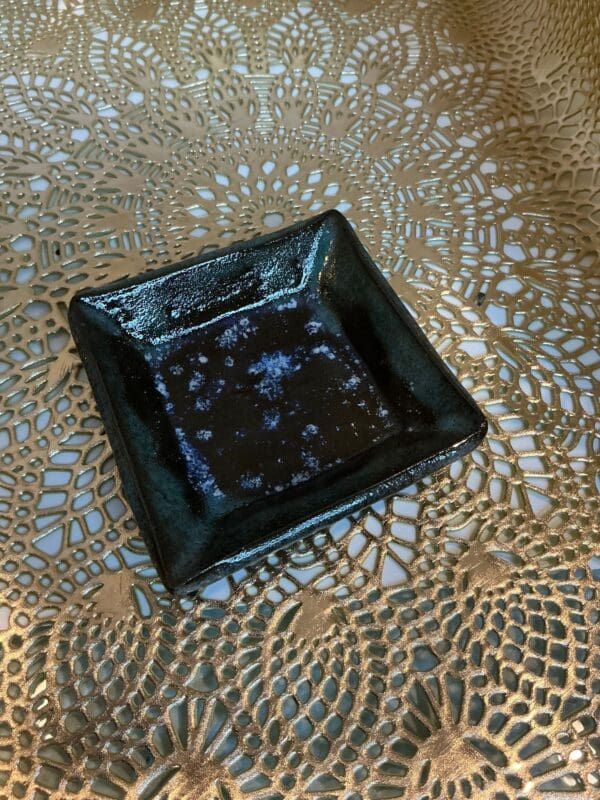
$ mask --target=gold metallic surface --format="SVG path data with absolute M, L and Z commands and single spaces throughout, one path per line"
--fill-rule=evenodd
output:
M 549 800 L 600 797 L 600 573 L 598 369 L 600 210 L 600 7 L 597 0 L 213 0 L 47 0 L 0 1 L 0 799 L 276 800 L 414 800 L 476 798 Z M 490 435 L 477 451 L 430 479 L 205 592 L 204 596 L 177 601 L 164 594 L 137 534 L 92 397 L 69 336 L 65 312 L 73 291 L 299 220 L 332 205 L 342 209 L 442 355 L 489 415 Z

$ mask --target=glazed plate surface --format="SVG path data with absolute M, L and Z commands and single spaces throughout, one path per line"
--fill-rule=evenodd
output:
M 128 499 L 166 587 L 176 593 L 189 591 L 242 567 L 357 508 L 392 493 L 472 449 L 485 435 L 486 423 L 480 411 L 444 365 L 359 242 L 348 222 L 337 212 L 328 212 L 294 227 L 149 274 L 76 295 L 70 306 L 70 323 L 111 441 Z

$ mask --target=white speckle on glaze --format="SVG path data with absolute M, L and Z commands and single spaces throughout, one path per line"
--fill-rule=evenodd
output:
M 225 380 L 221 378 L 208 384 L 204 389 L 203 394 L 196 398 L 194 402 L 194 408 L 199 411 L 207 411 L 212 407 L 214 399 L 221 395 L 226 384 Z
M 218 343 L 221 347 L 229 348 L 233 348 L 237 341 L 237 335 L 235 327 L 231 327 L 222 333 L 217 339 Z
M 205 379 L 203 374 L 199 372 L 194 372 L 188 384 L 189 391 L 194 392 L 198 390 L 203 384 Z
M 329 346 L 323 344 L 312 348 L 311 352 L 316 355 L 323 355 L 329 360 L 335 360 L 335 355 Z
M 300 369 L 300 365 L 295 363 L 291 356 L 285 354 L 281 351 L 277 351 L 273 353 L 264 353 L 259 360 L 253 363 L 248 370 L 248 374 L 255 376 L 262 376 L 256 388 L 259 393 L 270 400 L 274 400 L 282 395 L 282 382 L 284 378 L 291 375 Z
M 347 390 L 351 390 L 359 386 L 361 382 L 359 377 L 357 375 L 353 375 L 345 381 L 342 387 Z
M 221 334 L 217 339 L 218 345 L 225 349 L 231 349 L 236 345 L 239 339 L 247 339 L 256 332 L 256 327 L 247 317 L 243 317 L 235 322 L 224 331 Z
M 312 454 L 308 451 L 303 450 L 301 456 L 302 454 L 302 462 L 310 471 L 316 472 L 319 468 L 319 459 Z
M 170 370 L 171 374 L 176 375 L 174 376 L 179 376 L 183 374 L 183 369 L 182 365 L 178 364 L 176 364 L 172 366 L 171 365 Z
M 310 479 L 313 475 L 309 472 L 305 471 L 305 472 L 294 473 L 291 477 L 290 482 L 293 486 L 300 484 Z
M 246 473 L 240 477 L 240 486 L 244 489 L 258 489 L 262 486 L 263 478 L 261 474 L 253 475 Z
M 196 438 L 202 441 L 207 441 L 212 439 L 213 435 L 212 431 L 207 429 L 203 429 L 196 432 L 195 434 Z
M 166 398 L 169 398 L 169 392 L 167 387 L 165 383 L 161 378 L 156 378 L 156 386 L 161 395 Z
M 305 324 L 305 330 L 311 335 L 316 334 L 323 327 L 322 323 L 312 320 Z
M 268 411 L 264 412 L 263 417 L 264 424 L 264 428 L 268 430 L 275 430 L 279 426 L 281 418 L 281 414 L 273 409 Z
M 235 364 L 234 359 L 230 356 L 226 356 L 224 359 L 224 365 L 228 367 L 231 367 Z
M 195 449 L 191 447 L 187 441 L 184 431 L 176 427 L 175 432 L 180 445 L 180 449 L 187 464 L 190 477 L 205 496 L 219 497 L 223 497 L 223 493 L 218 486 L 206 462 Z
M 314 437 L 318 434 L 319 430 L 317 426 L 313 424 L 308 424 L 302 432 L 302 435 L 305 439 Z
M 297 307 L 297 300 L 293 298 L 289 300 L 281 303 L 277 305 L 277 311 L 291 310 Z

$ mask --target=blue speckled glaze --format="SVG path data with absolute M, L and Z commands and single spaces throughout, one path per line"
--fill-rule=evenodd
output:
M 301 484 L 366 451 L 406 425 L 407 418 L 399 418 L 381 392 L 337 320 L 320 302 L 316 292 L 305 292 L 284 302 L 274 301 L 219 321 L 155 349 L 151 375 L 165 403 L 165 412 L 178 435 L 190 479 L 197 491 L 210 497 L 228 496 L 240 504 L 249 502 L 253 496 L 268 496 Z
M 189 591 L 253 561 L 324 524 L 395 491 L 476 446 L 487 428 L 480 411 L 445 367 L 367 255 L 342 215 L 329 212 L 292 228 L 147 275 L 76 295 L 70 307 L 71 327 L 92 384 L 122 476 L 124 489 L 165 585 L 174 592 Z

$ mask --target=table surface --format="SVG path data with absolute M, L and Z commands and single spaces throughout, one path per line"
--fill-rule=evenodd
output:
M 0 798 L 138 798 L 142 800 L 382 800 L 386 798 L 590 798 L 600 791 L 600 583 L 598 349 L 600 186 L 600 19 L 596 0 L 267 1 L 1 0 L 0 22 Z M 194 597 L 174 601 L 160 585 L 123 497 L 118 474 L 65 318 L 73 292 L 291 223 L 332 206 L 344 212 L 428 336 L 489 417 L 490 435 L 475 452 L 427 480 Z

